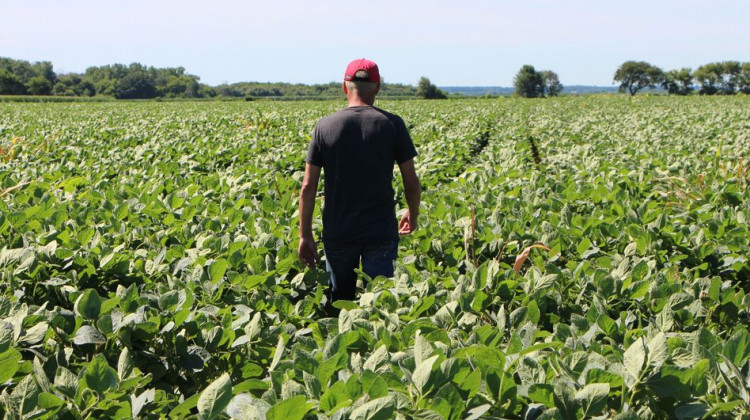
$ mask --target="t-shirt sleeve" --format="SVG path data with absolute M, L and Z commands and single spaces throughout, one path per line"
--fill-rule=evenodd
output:
M 306 158 L 306 162 L 310 164 L 316 166 L 321 167 L 323 166 L 323 162 L 320 145 L 317 125 L 312 134 L 310 143 L 308 149 Z
M 397 135 L 395 151 L 395 159 L 398 164 L 403 163 L 417 156 L 417 152 L 404 121 L 400 118 L 398 118 L 396 126 L 397 131 Z

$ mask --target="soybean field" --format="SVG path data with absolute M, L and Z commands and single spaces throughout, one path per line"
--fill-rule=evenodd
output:
M 435 101 L 380 101 L 375 105 L 403 116 L 420 154 L 415 161 L 424 192 L 419 230 L 401 240 L 394 278 L 372 278 L 354 301 L 337 301 L 338 318 L 325 311 L 325 264 L 311 271 L 298 262 L 298 198 L 310 134 L 318 119 L 345 106 L 345 102 L 213 102 L 0 103 L 0 415 L 7 419 L 193 418 L 212 419 L 618 419 L 750 418 L 750 191 L 750 99 L 746 97 L 587 96 L 528 100 L 503 98 Z M 398 170 L 394 171 L 398 210 L 406 208 Z M 315 237 L 321 236 L 322 187 L 314 219 Z

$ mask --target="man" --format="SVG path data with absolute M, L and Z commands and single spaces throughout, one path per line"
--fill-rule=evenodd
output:
M 393 276 L 393 263 L 396 259 L 399 236 L 411 233 L 417 228 L 421 191 L 413 160 L 417 154 L 403 119 L 373 106 L 380 87 L 379 69 L 374 62 L 363 58 L 350 62 L 345 71 L 343 90 L 349 106 L 320 120 L 314 130 L 307 154 L 305 173 L 299 202 L 300 230 L 299 259 L 312 269 L 318 259 L 317 246 L 312 233 L 312 218 L 320 172 L 324 169 L 323 241 L 327 270 L 330 274 L 330 301 L 342 299 L 354 301 L 357 277 L 354 271 L 361 263 L 363 271 L 370 277 Z M 396 220 L 393 185 L 393 164 L 398 163 L 403 182 L 408 208 L 398 224 Z

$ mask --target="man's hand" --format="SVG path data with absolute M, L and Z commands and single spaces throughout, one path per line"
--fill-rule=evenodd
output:
M 314 239 L 312 237 L 308 238 L 300 238 L 300 242 L 298 250 L 298 255 L 301 262 L 310 268 L 315 268 L 316 261 L 319 261 L 319 257 L 317 251 L 317 245 Z
M 416 215 L 412 216 L 410 211 L 407 209 L 403 215 L 399 223 L 399 235 L 406 235 L 411 233 L 416 230 L 418 225 L 417 220 L 418 216 Z
M 418 225 L 417 222 L 421 198 L 421 187 L 416 173 L 413 158 L 399 164 L 399 168 L 401 173 L 404 186 L 405 197 L 408 205 L 408 209 L 403 215 L 399 223 L 399 235 L 405 235 L 410 234 L 416 230 Z

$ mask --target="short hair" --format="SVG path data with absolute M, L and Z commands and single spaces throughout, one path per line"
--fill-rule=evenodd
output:
M 352 81 L 345 81 L 348 90 L 355 90 L 359 93 L 363 95 L 369 95 L 374 93 L 378 85 L 378 82 Z M 369 73 L 365 70 L 359 70 L 354 74 L 354 78 L 369 79 Z

